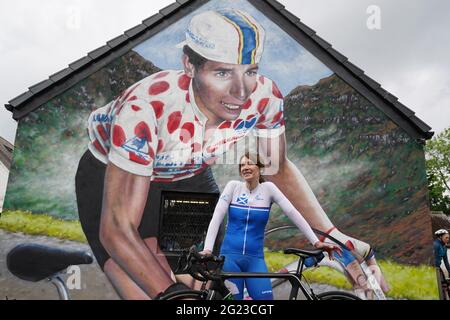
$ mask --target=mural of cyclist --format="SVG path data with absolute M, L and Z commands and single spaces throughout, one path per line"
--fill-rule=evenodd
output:
M 202 254 L 211 254 L 219 228 L 226 214 L 228 213 L 228 220 L 226 233 L 221 248 L 221 253 L 225 258 L 223 270 L 227 272 L 269 272 L 264 258 L 264 236 L 265 228 L 269 219 L 270 209 L 273 202 L 277 203 L 282 209 L 285 214 L 289 217 L 315 248 L 326 250 L 332 258 L 334 250 L 340 250 L 339 246 L 321 242 L 303 217 L 273 183 L 264 181 L 260 174 L 264 166 L 257 155 L 246 153 L 241 159 L 239 165 L 239 173 L 246 182 L 230 181 L 226 186 L 215 209 L 213 217 L 209 226 Z M 225 281 L 236 300 L 243 300 L 244 285 L 246 287 L 251 298 L 255 300 L 273 300 L 271 280 L 267 278 L 249 278 L 245 279 L 232 279 Z
M 325 231 L 340 241 L 352 247 L 382 279 L 370 245 L 341 233 L 328 218 L 299 169 L 287 158 L 282 94 L 272 80 L 258 74 L 258 64 L 262 58 L 265 36 L 265 32 L 261 25 L 247 13 L 236 10 L 205 11 L 193 17 L 186 33 L 186 41 L 179 45 L 183 48 L 182 62 L 185 70 L 166 70 L 150 76 L 133 85 L 117 98 L 91 114 L 88 121 L 90 143 L 79 164 L 76 179 L 77 202 L 81 224 L 99 264 L 121 297 L 127 299 L 146 299 L 184 287 L 176 282 L 167 259 L 159 253 L 156 238 L 158 227 L 154 222 L 154 204 L 159 202 L 161 189 L 204 192 L 219 191 L 209 167 L 221 155 L 225 154 L 238 141 L 251 135 L 256 138 L 264 163 L 271 163 L 266 169 L 265 179 L 273 183 L 304 217 L 311 227 Z

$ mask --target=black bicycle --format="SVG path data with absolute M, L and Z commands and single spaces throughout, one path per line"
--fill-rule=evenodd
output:
M 201 281 L 202 285 L 200 290 L 182 290 L 164 295 L 159 299 L 163 300 L 227 300 L 232 299 L 232 295 L 225 286 L 225 280 L 232 278 L 264 278 L 281 279 L 289 281 L 291 285 L 289 300 L 296 300 L 300 289 L 307 300 L 361 300 L 360 298 L 350 293 L 338 291 L 332 291 L 315 294 L 312 288 L 304 283 L 306 279 L 303 275 L 303 270 L 306 259 L 314 259 L 317 265 L 324 257 L 323 250 L 307 250 L 295 248 L 289 248 L 284 250 L 284 254 L 293 254 L 299 257 L 297 268 L 295 272 L 278 273 L 242 272 L 223 272 L 222 269 L 225 257 L 221 256 L 219 257 L 212 255 L 200 255 L 194 246 L 189 251 L 182 254 L 179 259 L 178 266 L 182 273 L 188 273 L 195 279 Z

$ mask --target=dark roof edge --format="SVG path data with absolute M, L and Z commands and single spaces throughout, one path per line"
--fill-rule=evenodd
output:
M 431 127 L 415 116 L 414 112 L 399 102 L 397 98 L 382 88 L 380 84 L 363 73 L 365 72 L 353 64 L 344 56 L 337 51 L 327 42 L 318 36 L 315 31 L 305 25 L 293 14 L 285 9 L 284 5 L 275 0 L 247 0 L 254 6 L 270 18 L 346 82 L 353 86 L 356 90 L 379 108 L 398 125 L 414 137 L 418 139 L 430 139 L 435 132 L 430 131 Z M 161 25 L 165 21 L 171 19 L 184 8 L 191 6 L 199 7 L 210 0 L 177 0 L 140 24 L 126 31 L 121 35 L 109 41 L 103 46 L 90 52 L 84 57 L 70 64 L 69 67 L 56 73 L 45 80 L 29 88 L 29 90 L 5 104 L 5 108 L 13 113 L 13 118 L 19 120 L 49 100 L 101 68 L 114 59 L 125 53 L 128 47 L 132 48 L 142 37 L 148 37 L 151 32 L 157 25 Z

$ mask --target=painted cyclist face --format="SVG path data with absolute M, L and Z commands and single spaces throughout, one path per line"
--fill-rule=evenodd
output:
M 232 121 L 238 118 L 242 110 L 243 106 L 248 100 L 256 86 L 258 68 L 257 64 L 246 65 L 230 64 L 212 61 L 207 61 L 202 67 L 194 71 L 193 82 L 193 86 L 197 105 L 209 120 L 211 124 L 219 124 L 226 120 Z
M 260 176 L 260 170 L 256 163 L 246 157 L 241 158 L 240 167 L 240 173 L 243 178 L 248 182 L 254 181 L 258 181 Z

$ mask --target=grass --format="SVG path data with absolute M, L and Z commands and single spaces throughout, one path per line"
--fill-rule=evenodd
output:
M 387 281 L 391 288 L 387 295 L 392 298 L 399 299 L 421 299 L 425 300 L 438 299 L 438 292 L 435 269 L 429 266 L 416 266 L 404 265 L 389 261 L 378 261 Z M 79 221 L 71 221 L 63 220 L 47 215 L 21 211 L 4 211 L 0 217 L 0 228 L 10 232 L 20 232 L 32 235 L 41 235 L 86 243 L 87 241 L 80 225 Z M 344 275 L 333 269 L 326 267 L 320 267 L 305 271 L 305 275 L 310 282 L 323 283 L 344 289 L 352 289 Z M 291 255 L 285 255 L 280 252 L 271 252 L 265 251 L 265 257 L 270 272 L 275 272 L 297 259 Z
M 83 232 L 79 221 L 70 221 L 58 219 L 52 216 L 43 214 L 32 214 L 31 212 L 21 211 L 4 211 L 0 217 L 0 228 L 10 232 L 20 232 L 32 235 L 41 235 L 86 243 L 87 241 Z
M 390 290 L 387 294 L 388 297 L 396 299 L 427 300 L 439 300 L 436 274 L 434 267 L 424 265 L 420 266 L 413 266 L 400 264 L 390 261 L 378 261 L 379 265 L 382 270 L 387 282 L 390 286 Z M 309 282 L 327 284 L 344 289 L 351 289 L 351 286 L 343 274 L 329 267 L 320 267 L 306 270 L 304 274 L 307 278 Z M 296 257 L 278 252 L 270 252 L 266 251 L 265 256 L 270 272 L 279 270 L 286 265 L 296 260 Z

